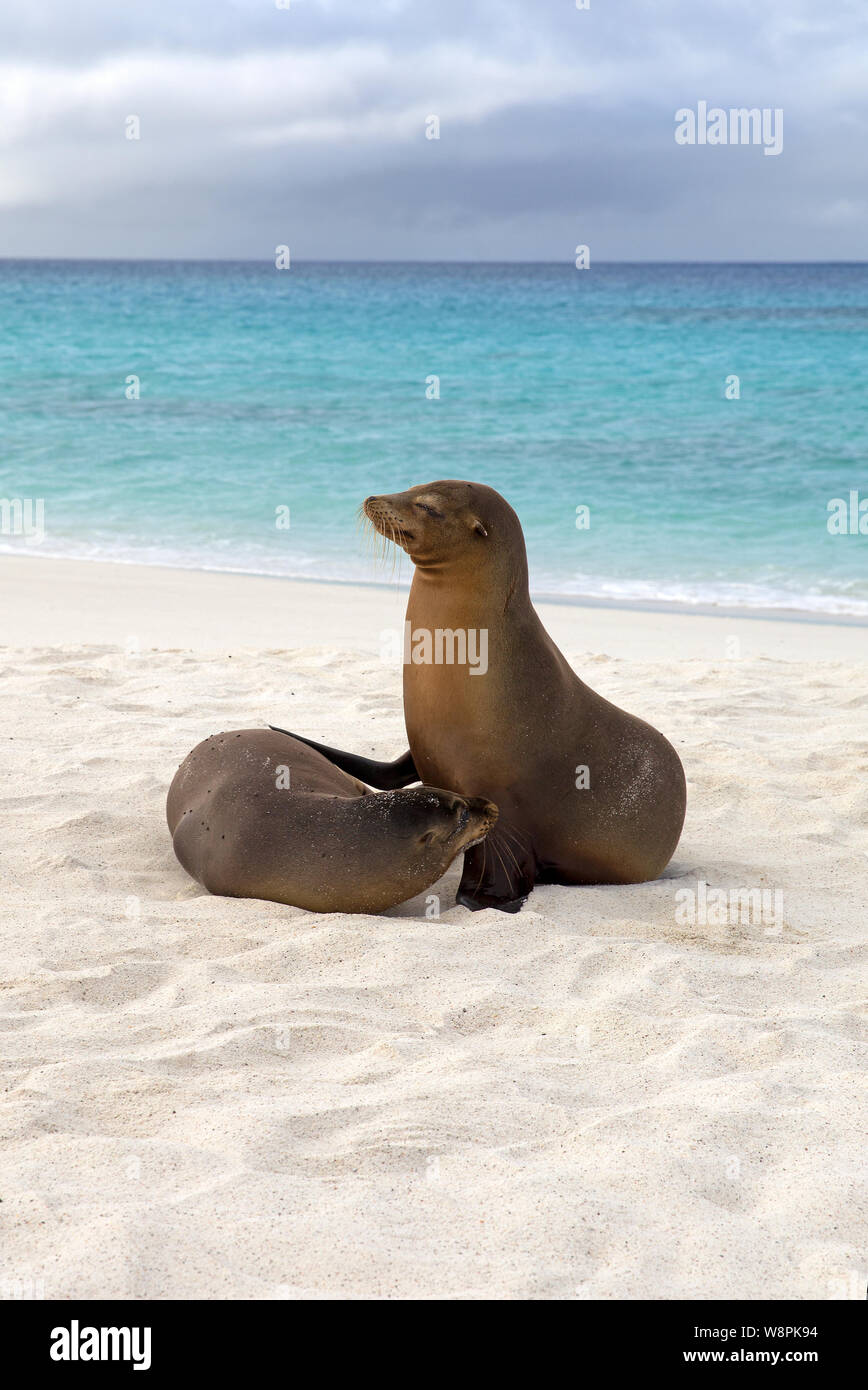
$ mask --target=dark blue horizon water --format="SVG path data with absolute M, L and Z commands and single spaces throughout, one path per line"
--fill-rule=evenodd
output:
M 468 477 L 497 487 L 515 506 L 525 526 L 534 591 L 564 595 L 770 607 L 868 615 L 868 536 L 828 534 L 827 503 L 856 489 L 868 499 L 865 441 L 868 421 L 868 265 L 861 263 L 607 263 L 584 271 L 554 263 L 296 263 L 286 272 L 258 262 L 0 261 L 0 497 L 44 498 L 47 532 L 42 545 L 0 534 L 0 550 L 352 580 L 377 580 L 355 520 L 363 496 L 445 477 Z M 578 505 L 590 507 L 590 530 L 575 529 Z M 725 400 L 725 381 L 739 376 L 741 399 Z M 125 398 L 127 377 L 141 381 L 140 400 Z M 426 399 L 426 380 L 440 378 L 440 399 Z M 290 507 L 290 529 L 274 524 L 279 507 Z

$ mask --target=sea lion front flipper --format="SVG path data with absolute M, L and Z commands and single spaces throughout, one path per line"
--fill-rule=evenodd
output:
M 367 784 L 381 790 L 398 790 L 421 780 L 409 750 L 392 763 L 381 762 L 329 747 L 287 730 L 269 725 L 272 730 L 292 737 L 323 755 L 336 767 Z
M 534 885 L 536 874 L 536 860 L 531 847 L 518 837 L 512 828 L 499 823 L 484 840 L 470 848 L 465 855 L 462 877 L 456 899 L 457 903 L 475 911 L 490 907 L 513 914 L 520 911 Z

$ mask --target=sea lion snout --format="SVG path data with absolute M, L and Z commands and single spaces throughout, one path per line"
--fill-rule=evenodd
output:
M 363 503 L 363 513 L 379 534 L 405 549 L 416 539 L 416 534 L 412 528 L 409 508 L 402 506 L 396 497 L 384 496 L 369 496 Z
M 498 807 L 486 798 L 461 795 L 441 788 L 425 786 L 402 794 L 409 804 L 417 800 L 420 807 L 424 808 L 426 823 L 422 838 L 425 842 L 438 843 L 454 857 L 469 846 L 482 840 L 494 827 L 499 815 Z M 428 823 L 436 807 L 441 817 L 439 833 Z
M 478 843 L 488 835 L 498 820 L 499 810 L 494 803 L 483 797 L 458 798 L 462 808 L 458 826 L 455 833 L 457 838 L 461 837 L 463 849 Z

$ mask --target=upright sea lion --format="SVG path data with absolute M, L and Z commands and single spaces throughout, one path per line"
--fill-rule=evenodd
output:
M 270 730 L 250 729 L 219 734 L 199 743 L 180 766 L 168 792 L 167 819 L 177 857 L 186 870 L 213 894 L 266 899 L 323 912 L 380 912 L 425 890 L 441 876 L 457 854 L 485 835 L 497 819 L 497 809 L 487 799 L 463 796 L 429 786 L 377 794 L 290 735 Z
M 457 901 L 473 909 L 490 906 L 516 912 L 535 882 L 586 884 L 642 882 L 659 876 L 676 848 L 684 818 L 687 792 L 681 762 L 671 744 L 657 730 L 602 698 L 579 679 L 547 633 L 530 601 L 525 543 L 519 518 L 503 497 L 487 486 L 449 479 L 366 500 L 363 510 L 379 533 L 407 551 L 415 566 L 407 613 L 411 655 L 404 665 L 404 708 L 410 751 L 395 763 L 383 766 L 383 785 L 401 786 L 419 778 L 453 787 L 462 794 L 491 796 L 500 809 L 496 830 L 467 853 Z M 467 651 L 471 634 L 487 633 L 487 669 L 454 660 L 456 635 L 464 635 Z M 312 744 L 350 774 L 364 764 L 370 784 L 380 785 L 376 763 Z

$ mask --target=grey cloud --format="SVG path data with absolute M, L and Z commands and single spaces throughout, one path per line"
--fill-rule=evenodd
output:
M 867 95 L 864 88 L 868 21 L 863 4 L 834 0 L 820 8 L 811 0 L 705 0 L 591 0 L 592 10 L 580 13 L 564 0 L 449 0 L 436 4 L 293 0 L 287 13 L 262 0 L 127 7 L 104 2 L 28 7 L 22 0 L 0 18 L 0 252 L 7 255 L 268 256 L 277 240 L 290 240 L 298 257 L 562 259 L 583 239 L 600 259 L 857 258 L 864 255 Z M 759 149 L 678 148 L 673 139 L 674 111 L 701 98 L 724 105 L 783 106 L 785 152 L 766 160 Z M 130 111 L 142 115 L 142 141 L 124 142 L 122 120 Z M 422 121 L 429 110 L 442 118 L 441 141 L 425 142 Z

